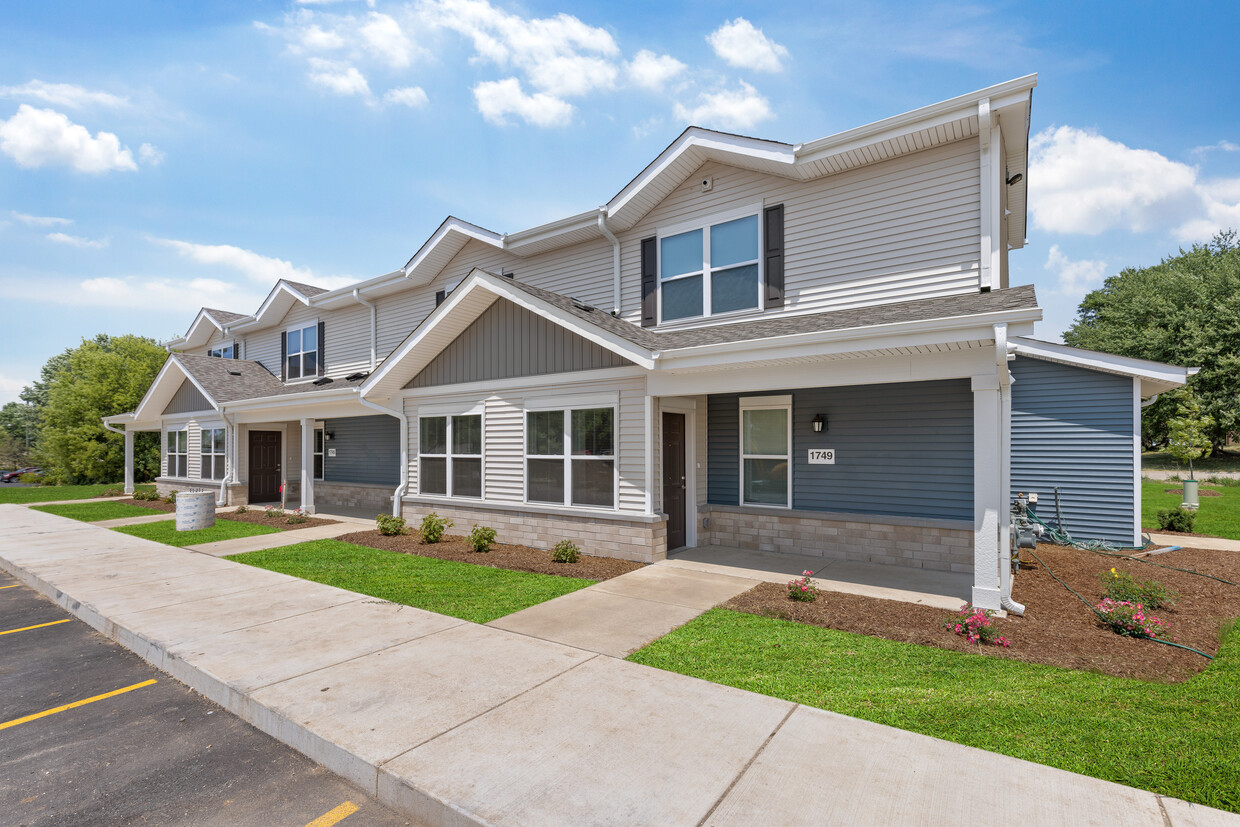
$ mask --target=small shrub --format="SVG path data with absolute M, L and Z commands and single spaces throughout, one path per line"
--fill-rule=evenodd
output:
M 144 490 L 140 489 L 135 491 L 132 498 L 139 501 L 156 501 L 162 499 L 156 490 Z
M 1167 606 L 1174 606 L 1180 595 L 1155 580 L 1138 580 L 1128 573 L 1118 571 L 1114 567 L 1099 576 L 1105 587 L 1104 597 L 1119 602 L 1129 602 L 1144 605 L 1147 609 L 1154 610 Z
M 177 492 L 172 490 L 169 494 L 163 497 L 162 501 L 169 504 L 173 504 L 176 502 Z
M 553 548 L 552 557 L 553 562 L 562 563 L 575 563 L 579 561 L 580 557 L 580 551 L 579 547 L 569 540 L 562 540 Z
M 1191 510 L 1178 506 L 1171 509 L 1162 509 L 1157 512 L 1157 520 L 1159 529 L 1184 533 L 1192 533 L 1196 514 Z
M 1010 640 L 998 634 L 993 622 L 993 614 L 988 610 L 979 609 L 966 602 L 961 608 L 957 615 L 944 622 L 943 627 L 959 635 L 965 636 L 967 640 L 975 645 L 992 645 L 1010 647 Z
M 790 599 L 801 602 L 815 602 L 819 596 L 820 591 L 816 584 L 811 580 L 812 571 L 806 570 L 801 578 L 789 581 L 787 585 Z
M 25 484 L 34 485 L 43 484 L 44 479 L 41 475 L 33 473 L 25 473 L 18 476 L 18 481 Z
M 285 517 L 285 511 L 281 508 L 277 506 L 267 506 L 264 510 L 264 517 L 268 519 L 277 519 Z
M 309 514 L 300 508 L 289 513 L 286 520 L 286 524 L 304 524 L 310 520 Z
M 433 512 L 423 518 L 419 532 L 424 543 L 432 544 L 440 541 L 448 527 L 453 527 L 454 523 L 451 519 L 441 518 Z
M 1105 597 L 1095 608 L 1101 621 L 1119 635 L 1141 638 L 1172 639 L 1168 628 L 1164 622 L 1148 613 L 1145 606 L 1129 601 L 1116 601 Z
M 102 492 L 100 496 L 107 497 L 120 497 L 125 495 L 123 489 L 117 489 L 109 488 Z
M 248 509 L 246 505 L 240 505 L 235 508 L 235 513 L 240 514 L 247 513 Z
M 479 553 L 484 553 L 489 552 L 491 545 L 495 542 L 496 536 L 496 530 L 490 527 L 474 525 L 469 535 L 468 540 L 473 551 Z
M 381 535 L 386 536 L 393 536 L 402 535 L 407 533 L 407 526 L 405 518 L 388 514 L 380 514 L 376 516 L 377 527 Z

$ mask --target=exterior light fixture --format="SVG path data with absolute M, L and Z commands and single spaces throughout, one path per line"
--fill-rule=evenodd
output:
M 1023 174 L 1019 172 L 1006 179 L 1006 184 L 1010 186 L 1020 182 L 1023 178 Z
M 325 431 L 325 439 L 329 441 L 334 440 L 334 432 L 329 431 Z
M 812 425 L 814 433 L 819 433 L 825 430 L 826 426 L 826 420 L 822 414 L 816 414 L 812 421 Z

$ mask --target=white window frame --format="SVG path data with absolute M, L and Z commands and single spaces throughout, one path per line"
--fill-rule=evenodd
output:
M 674 225 L 659 229 L 656 242 L 656 271 L 658 324 L 670 324 L 687 323 L 709 318 L 724 318 L 758 312 L 764 310 L 764 239 L 763 202 L 753 205 L 712 215 L 702 220 Z M 710 227 L 753 216 L 758 219 L 757 259 L 734 263 L 722 267 L 712 268 L 710 261 Z M 711 280 L 714 271 L 747 266 L 751 264 L 757 264 L 757 302 L 755 307 L 717 313 L 712 313 L 711 292 Z M 664 239 L 696 230 L 702 230 L 702 266 L 700 270 L 664 279 L 662 273 L 662 243 Z M 702 280 L 702 315 L 677 318 L 665 321 L 663 317 L 663 286 L 665 282 L 670 282 L 700 276 Z
M 282 367 L 286 382 L 292 383 L 311 380 L 319 378 L 317 367 L 324 367 L 317 365 L 317 355 L 322 345 L 318 340 L 318 334 L 319 320 L 306 323 L 301 323 L 285 328 L 285 346 L 284 363 Z M 304 332 L 309 329 L 314 329 L 316 336 L 316 347 L 311 350 L 300 349 L 295 353 L 287 347 L 288 333 L 299 332 L 299 343 L 303 345 L 305 340 Z M 307 376 L 304 369 L 304 354 L 312 352 L 316 354 L 316 372 Z M 295 355 L 299 357 L 299 377 L 291 377 L 287 362 Z
M 445 408 L 437 406 L 427 406 L 418 410 L 418 457 L 417 476 L 419 493 L 424 496 L 474 500 L 485 500 L 486 486 L 486 428 L 484 406 L 476 405 L 465 409 L 458 407 Z M 453 452 L 453 418 L 465 416 L 478 416 L 480 421 L 480 449 L 478 454 L 462 454 Z M 480 468 L 480 486 L 478 495 L 455 493 L 453 487 L 453 465 L 456 458 L 478 460 Z M 424 453 L 421 436 L 421 420 L 432 418 L 445 418 L 445 454 Z M 445 459 L 445 493 L 423 491 L 424 475 L 422 471 L 422 459 L 424 458 Z
M 226 344 L 222 343 L 215 347 L 210 348 L 207 355 L 214 358 L 233 359 L 237 352 L 237 345 L 235 340 Z M 223 355 L 225 350 L 229 351 L 228 355 Z
M 523 411 L 523 497 L 526 504 L 537 506 L 563 506 L 568 508 L 604 511 L 619 511 L 619 489 L 618 485 L 620 465 L 619 412 L 618 397 L 614 394 L 605 394 L 597 397 L 576 397 L 570 401 L 562 397 L 548 397 L 541 400 L 529 400 Z M 610 409 L 612 413 L 613 430 L 612 435 L 613 444 L 611 456 L 573 456 L 572 451 L 572 411 Z M 572 502 L 572 465 L 574 461 L 612 461 L 613 467 L 612 506 L 605 506 L 576 504 Z M 529 454 L 529 413 L 560 411 L 564 418 L 564 451 L 558 455 Z M 531 459 L 562 460 L 564 476 L 564 497 L 561 504 L 529 499 L 529 463 Z
M 312 456 L 311 458 L 313 479 L 320 481 L 324 480 L 325 476 L 326 443 L 327 439 L 325 423 L 319 422 L 314 425 L 313 430 L 317 437 L 317 444 L 315 437 L 312 437 Z M 318 464 L 322 470 L 322 473 L 314 473 L 315 459 L 318 459 Z
M 227 461 L 227 429 L 222 426 L 217 427 L 213 425 L 200 428 L 198 441 L 200 458 L 199 479 L 206 481 L 219 481 L 224 479 L 228 476 Z M 223 431 L 223 444 L 220 452 L 211 451 L 207 452 L 203 451 L 202 434 L 212 434 L 212 446 L 214 447 L 214 431 Z M 224 458 L 224 465 L 222 476 L 214 476 L 215 457 Z M 206 461 L 210 459 L 212 467 L 212 476 L 205 476 Z
M 188 479 L 189 470 L 188 465 L 188 423 L 177 427 L 172 427 L 165 429 L 164 445 L 165 449 L 166 467 L 165 476 L 177 479 Z M 168 444 L 168 436 L 174 434 L 184 434 L 185 446 L 183 450 L 172 451 Z M 173 467 L 174 458 L 184 458 L 185 466 L 185 473 L 177 474 Z M 180 436 L 175 441 L 180 443 Z M 178 443 L 175 448 L 182 448 Z
M 738 505 L 751 508 L 791 509 L 793 500 L 793 407 L 791 395 L 740 397 L 738 417 Z M 786 410 L 787 424 L 787 446 L 785 455 L 761 454 L 745 454 L 744 421 L 746 411 L 755 410 L 782 410 Z M 787 497 L 784 505 L 768 503 L 753 503 L 745 501 L 745 463 L 746 459 L 785 459 L 787 463 Z

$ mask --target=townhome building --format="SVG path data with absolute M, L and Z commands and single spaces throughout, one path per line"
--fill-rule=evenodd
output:
M 1140 540 L 1140 410 L 1143 400 L 1186 383 L 1191 370 L 1075 349 L 1032 338 L 1041 313 L 1033 287 L 1009 285 L 1009 256 L 1025 246 L 1030 116 L 1036 77 L 1031 75 L 812 142 L 789 144 L 690 127 L 602 207 L 507 235 L 450 216 L 398 270 L 337 290 L 281 280 L 253 314 L 201 308 L 136 410 L 105 421 L 126 434 L 126 486 L 132 486 L 132 434 L 159 430 L 164 451 L 159 490 L 216 489 L 220 505 L 285 501 L 314 512 L 448 516 L 459 528 L 492 525 L 502 541 L 545 547 L 570 538 L 590 553 L 653 563 L 680 549 L 740 549 L 814 555 L 972 577 L 971 601 L 984 608 L 1010 607 L 1009 504 L 1014 491 L 1057 492 L 1063 522 L 1078 536 L 1129 544 Z

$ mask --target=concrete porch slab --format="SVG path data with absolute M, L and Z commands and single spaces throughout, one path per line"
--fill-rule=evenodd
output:
M 753 587 L 757 582 L 753 579 L 712 572 L 691 571 L 669 567 L 652 565 L 599 583 L 588 590 L 704 611 Z

